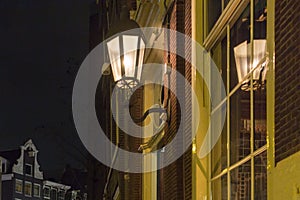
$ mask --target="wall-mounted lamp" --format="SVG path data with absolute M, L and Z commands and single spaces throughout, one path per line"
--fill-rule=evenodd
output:
M 134 21 L 129 19 L 128 15 L 128 11 L 125 5 L 120 13 L 121 17 L 109 30 L 107 37 L 106 47 L 113 77 L 117 87 L 121 88 L 130 92 L 134 91 L 133 88 L 137 87 L 141 81 L 141 77 L 142 73 L 146 42 L 145 37 L 138 24 Z M 139 151 L 142 151 L 157 143 L 155 141 L 160 140 L 163 135 L 158 133 L 161 133 L 166 125 L 166 123 L 168 120 L 168 99 L 170 95 L 168 91 L 168 98 L 160 105 L 156 104 L 150 108 L 144 113 L 142 117 L 138 119 L 134 119 L 135 123 L 139 123 L 144 121 L 150 113 L 160 113 L 160 118 L 159 116 L 160 123 L 159 127 L 154 131 L 156 136 L 152 138 L 149 142 L 140 145 Z M 166 64 L 163 71 L 163 76 L 168 75 L 168 89 L 170 86 L 170 68 L 171 68 L 170 64 Z M 103 73 L 107 70 L 107 66 L 110 65 L 105 63 L 103 67 Z
M 238 77 L 239 82 L 243 82 L 241 88 L 242 90 L 249 91 L 250 87 L 250 78 L 245 79 L 245 78 L 249 72 L 253 71 L 253 89 L 256 90 L 259 88 L 261 88 L 264 83 L 266 75 L 266 40 L 264 39 L 253 40 L 253 61 L 252 65 L 250 62 L 251 52 L 251 45 L 245 41 L 234 48 L 234 53 L 237 71 Z
M 139 25 L 134 21 L 125 17 L 121 18 L 120 22 L 116 24 L 116 26 L 111 28 L 108 35 L 113 37 L 109 38 L 107 42 L 107 49 L 113 75 L 115 81 L 118 87 L 123 88 L 133 88 L 137 86 L 141 80 L 141 76 L 144 56 L 145 50 L 145 41 L 144 36 L 142 32 L 139 28 Z M 121 33 L 125 31 L 125 33 Z

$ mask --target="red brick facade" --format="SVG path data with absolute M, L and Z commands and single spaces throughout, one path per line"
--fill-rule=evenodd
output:
M 300 68 L 299 64 L 300 56 L 300 5 L 298 1 L 284 0 L 276 1 L 275 10 L 275 46 L 276 57 L 275 102 L 275 147 L 276 163 L 291 155 L 299 151 L 300 151 Z
M 184 133 L 179 143 L 174 146 L 176 152 L 176 148 L 184 148 L 185 144 L 191 143 L 191 131 L 192 110 L 190 85 L 186 85 L 177 78 L 175 73 L 171 73 L 171 85 L 172 91 L 176 91 L 176 94 L 171 93 L 170 100 L 170 120 L 169 125 L 166 129 L 165 143 L 169 143 L 177 132 Z M 191 146 L 186 152 L 186 153 L 173 163 L 161 170 L 161 199 L 192 199 L 192 172 Z M 171 63 L 173 69 L 180 73 L 191 83 L 191 65 L 185 61 L 185 59 L 178 56 L 179 54 L 183 55 L 187 58 L 191 58 L 191 45 L 186 41 L 182 41 L 171 33 L 169 40 L 170 40 L 170 47 L 171 51 L 176 52 L 177 55 L 171 53 L 169 62 Z M 191 0 L 185 1 L 176 1 L 170 13 L 170 29 L 183 33 L 191 37 Z M 179 105 L 176 96 L 180 95 L 185 97 L 183 102 Z M 179 128 L 180 120 L 185 124 Z M 174 153 L 169 152 L 169 155 L 164 156 L 172 157 Z M 166 58 L 166 62 L 168 62 L 167 57 Z

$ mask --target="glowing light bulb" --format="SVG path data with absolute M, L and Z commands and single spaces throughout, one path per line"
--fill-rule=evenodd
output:
M 133 63 L 132 64 L 132 59 L 130 59 L 130 56 L 126 55 L 124 55 L 124 58 L 123 63 L 126 68 L 131 68 Z

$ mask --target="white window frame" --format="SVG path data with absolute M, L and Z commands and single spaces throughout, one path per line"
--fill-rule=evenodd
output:
M 28 181 L 25 181 L 24 188 L 24 195 L 27 197 L 32 197 L 32 183 Z M 28 194 L 26 194 L 26 189 L 25 191 L 26 185 L 27 184 L 29 184 L 31 189 L 30 191 L 30 195 Z
M 43 189 L 43 195 L 44 199 L 50 199 L 51 192 L 51 188 L 48 186 L 44 186 Z M 45 195 L 44 189 L 46 188 L 49 189 L 49 196 L 48 197 L 46 196 Z
M 19 179 L 15 179 L 15 192 L 19 194 L 23 194 L 23 181 Z M 18 182 L 22 183 L 21 184 L 21 192 L 16 190 L 17 181 Z
M 34 183 L 33 194 L 34 197 L 41 197 L 41 185 L 36 183 Z M 35 186 L 38 186 L 39 188 L 39 193 L 37 196 L 35 193 Z
M 50 199 L 51 197 L 51 193 L 52 191 L 56 191 L 56 198 L 54 199 L 58 200 L 58 189 L 56 188 L 51 188 L 50 193 Z

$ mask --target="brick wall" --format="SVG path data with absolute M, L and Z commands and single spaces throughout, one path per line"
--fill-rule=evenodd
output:
M 277 0 L 275 6 L 275 46 L 276 58 L 275 89 L 275 149 L 276 163 L 300 150 L 300 86 L 300 67 L 299 63 L 300 57 L 300 41 L 299 37 L 300 33 L 300 5 L 298 1 L 288 0 Z
M 175 144 L 174 149 L 168 153 L 167 151 L 165 156 L 172 157 L 175 151 L 184 147 L 186 143 L 191 141 L 191 118 L 192 120 L 191 111 L 191 92 L 189 89 L 189 85 L 186 85 L 177 78 L 175 73 L 171 73 L 171 87 L 175 94 L 171 93 L 170 100 L 170 121 L 166 131 L 165 143 L 169 143 L 174 137 L 177 132 L 183 133 L 178 144 Z M 192 197 L 191 147 L 190 147 L 185 154 L 173 163 L 161 170 L 161 188 L 162 190 L 161 199 L 191 199 Z M 187 41 L 183 41 L 171 34 L 170 37 L 170 49 L 178 53 L 176 54 L 170 54 L 170 62 L 175 70 L 185 76 L 188 81 L 191 82 L 191 67 L 190 63 L 186 63 L 184 58 L 181 58 L 178 54 L 181 54 L 191 57 L 191 45 Z M 187 0 L 185 1 L 176 1 L 170 16 L 170 29 L 183 33 L 185 33 L 189 36 L 191 36 L 191 0 Z M 185 102 L 179 105 L 176 97 L 177 95 L 185 96 Z M 185 124 L 179 128 L 181 118 Z M 167 63 L 167 56 L 166 61 Z
M 163 173 L 164 175 L 162 184 L 164 189 L 163 194 L 163 199 L 183 199 L 183 159 L 181 156 L 178 160 L 163 169 Z M 172 91 L 176 91 L 176 94 L 171 93 L 170 100 L 170 122 L 167 128 L 166 132 L 165 143 L 169 143 L 175 135 L 177 131 L 183 131 L 178 129 L 181 115 L 180 111 L 180 107 L 177 101 L 176 95 L 182 95 L 184 91 L 184 87 L 182 84 L 178 84 L 177 81 L 176 74 L 172 72 L 170 81 L 171 85 Z M 184 32 L 184 3 L 182 2 L 176 1 L 172 11 L 170 15 L 170 29 L 179 31 L 180 32 Z M 183 74 L 184 74 L 184 61 L 185 60 L 176 55 L 172 54 L 170 56 L 170 61 L 172 68 Z M 176 47 L 182 45 L 184 41 L 178 41 L 175 35 L 170 35 L 170 49 L 177 52 L 180 49 Z M 181 143 L 174 145 L 172 151 L 168 152 L 165 152 L 165 156 L 170 157 L 174 156 L 175 150 L 182 147 Z
M 192 75 L 191 70 L 191 63 L 190 63 L 186 61 L 185 64 L 185 77 L 189 84 L 185 85 L 185 104 L 184 125 L 185 125 L 184 130 L 184 140 L 186 146 L 190 143 L 191 143 L 192 137 L 191 126 L 192 128 L 192 111 L 191 88 Z M 191 154 L 192 150 L 190 145 L 187 151 L 184 155 L 184 198 L 187 199 L 192 199 L 192 158 Z M 185 0 L 185 35 L 191 38 L 192 36 L 192 31 L 191 8 L 191 0 Z M 185 56 L 186 60 L 191 60 L 192 52 L 192 46 L 191 41 L 187 40 L 185 42 Z
M 123 200 L 138 200 L 142 199 L 142 174 L 138 173 L 129 173 L 119 172 L 119 182 L 121 198 Z M 135 91 L 130 100 L 130 113 L 133 118 L 139 118 L 142 116 L 143 106 L 143 87 L 141 87 Z M 129 135 L 125 133 L 119 129 L 120 133 L 120 147 L 125 150 L 131 152 L 138 152 L 139 145 L 142 143 L 141 137 L 134 137 Z M 124 113 L 120 110 L 123 107 L 119 107 L 119 116 L 120 124 L 123 124 L 127 122 L 127 119 L 123 115 Z M 134 160 L 130 160 L 134 158 L 129 158 L 120 162 L 125 163 L 134 163 L 138 161 Z M 142 160 L 138 163 L 138 167 L 142 167 Z M 130 128 L 131 131 L 137 132 L 131 128 Z

